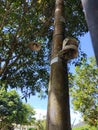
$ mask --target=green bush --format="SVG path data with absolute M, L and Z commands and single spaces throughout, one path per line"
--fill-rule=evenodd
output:
M 86 125 L 84 126 L 78 127 L 71 129 L 74 130 L 97 130 L 97 128 Z
M 27 129 L 30 130 L 35 130 L 37 129 L 31 128 Z

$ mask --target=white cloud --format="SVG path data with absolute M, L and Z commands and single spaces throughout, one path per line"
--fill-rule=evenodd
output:
M 71 124 L 74 125 L 80 122 L 81 121 L 83 121 L 83 118 L 82 118 L 80 113 L 78 112 L 76 112 L 71 109 L 70 113 L 71 111 Z
M 42 119 L 46 118 L 46 116 L 47 110 L 39 109 L 35 109 L 36 112 L 35 117 L 38 121 L 38 119 Z

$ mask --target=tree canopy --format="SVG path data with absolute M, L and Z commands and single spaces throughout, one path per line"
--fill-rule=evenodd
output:
M 7 92 L 6 93 L 5 89 L 1 89 L 0 92 L 0 129 L 4 127 L 12 126 L 13 123 L 18 124 L 22 124 L 20 125 L 26 124 L 24 125 L 29 124 L 29 125 L 32 124 L 34 122 L 34 118 L 33 118 L 35 114 L 35 111 L 34 110 L 30 105 L 26 104 L 23 103 L 20 98 L 16 91 L 14 90 Z
M 2 87 L 4 83 L 5 84 L 5 88 L 11 87 L 12 88 L 21 88 L 22 92 L 26 94 L 30 93 L 35 94 L 36 90 L 38 92 L 47 91 L 47 84 L 49 72 L 49 60 L 51 48 L 52 33 L 54 28 L 53 21 L 54 23 L 54 15 L 55 1 L 49 0 L 21 0 L 17 1 L 9 0 L 0 0 L 0 6 L 1 4 L 0 13 L 0 26 L 1 24 L 0 31 L 0 87 Z M 77 37 L 82 35 L 86 32 L 88 31 L 81 4 L 80 0 L 66 0 L 65 3 L 65 23 L 66 21 L 65 31 L 66 37 L 69 36 Z M 38 52 L 32 51 L 28 48 L 28 44 L 33 41 L 36 42 L 41 43 L 42 49 Z
M 73 78 L 73 87 L 70 89 L 72 90 L 71 93 L 73 100 L 73 105 L 75 110 L 79 111 L 82 115 L 85 121 L 89 123 L 90 125 L 97 126 L 98 124 L 98 69 L 96 65 L 95 59 L 93 58 L 91 58 L 89 62 L 90 63 L 88 63 L 84 60 L 81 66 L 82 67 L 78 66 L 77 66 L 75 70 L 76 70 Z

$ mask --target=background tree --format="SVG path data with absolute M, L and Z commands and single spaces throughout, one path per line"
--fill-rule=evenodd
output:
M 16 92 L 15 90 L 9 91 L 11 92 L 6 92 L 5 89 L 1 89 L 0 92 L 0 129 L 4 127 L 9 127 L 7 126 L 11 127 L 13 123 L 18 124 L 22 124 L 20 125 L 26 124 L 24 125 L 29 124 L 29 125 L 33 123 L 34 123 L 34 119 L 33 117 L 35 113 L 32 107 L 29 105 L 22 103 L 22 102 L 19 96 Z
M 54 7 L 55 1 L 49 0 L 42 0 L 38 1 L 32 0 L 22 0 L 18 1 L 6 0 L 8 1 L 1 0 L 0 3 L 1 6 L 0 11 L 0 26 L 1 24 L 0 31 L 0 87 L 2 87 L 4 82 L 7 89 L 9 85 L 12 88 L 21 88 L 22 92 L 26 94 L 30 93 L 35 94 L 36 90 L 38 92 L 42 92 L 42 90 L 46 91 L 48 86 L 47 84 L 49 72 L 49 60 L 51 48 L 52 31 L 54 30 L 54 24 L 53 26 L 54 18 Z M 66 0 L 65 2 L 64 0 L 66 13 L 65 16 L 66 16 L 65 31 L 66 36 L 70 36 L 77 37 L 82 35 L 86 32 L 88 31 L 84 17 L 80 0 Z M 39 52 L 31 51 L 28 47 L 29 43 L 33 41 L 41 43 L 42 48 Z
M 80 66 L 77 66 L 75 70 L 76 70 L 73 78 L 73 87 L 71 89 L 71 94 L 73 99 L 72 103 L 73 102 L 74 109 L 78 111 L 82 114 L 84 120 L 91 125 L 96 126 L 98 125 L 98 69 L 96 65 L 95 59 L 93 58 L 92 58 L 88 61 L 90 62 L 86 62 L 84 59 L 80 68 Z

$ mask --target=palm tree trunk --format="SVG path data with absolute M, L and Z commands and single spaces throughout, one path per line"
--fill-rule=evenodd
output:
M 70 113 L 69 100 L 69 96 L 68 79 L 67 66 L 67 62 L 60 58 L 58 56 L 59 51 L 62 49 L 62 44 L 65 37 L 64 38 L 65 26 L 64 8 L 64 0 L 56 0 L 55 14 L 54 29 L 52 47 L 52 52 L 51 67 L 51 71 L 49 83 L 48 98 L 48 102 L 47 119 L 47 125 L 46 130 L 71 130 L 70 119 Z

